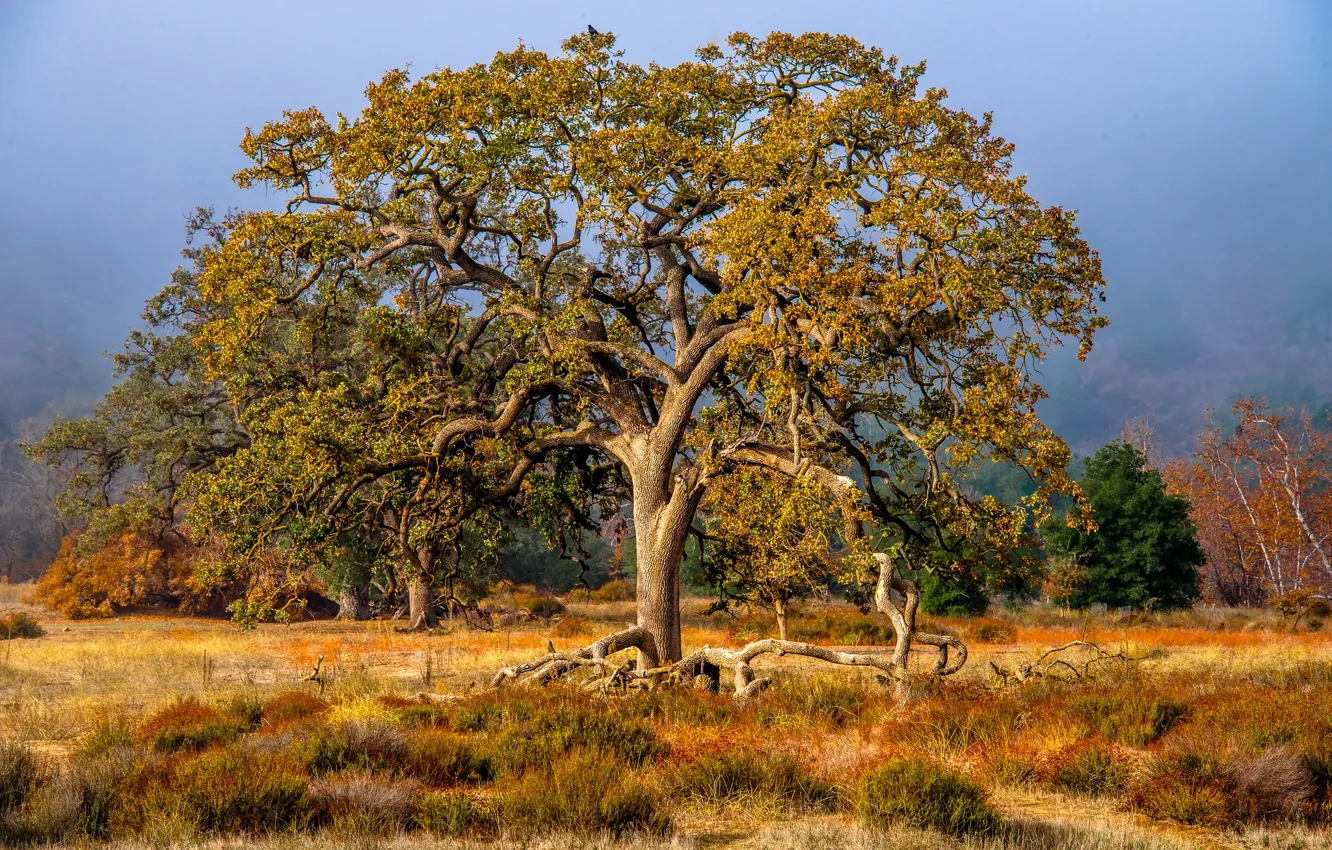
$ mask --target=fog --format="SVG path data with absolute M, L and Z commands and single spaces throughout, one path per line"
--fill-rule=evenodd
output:
M 1267 392 L 1278 402 L 1332 400 L 1332 278 L 1327 259 L 1332 230 L 1332 8 L 1323 2 L 1060 2 L 692 3 L 255 3 L 199 4 L 11 3 L 0 9 L 0 335 L 0 440 L 21 420 L 104 389 L 112 377 L 102 351 L 117 348 L 147 299 L 178 265 L 186 214 L 196 206 L 255 207 L 270 203 L 261 191 L 239 192 L 229 178 L 245 162 L 236 145 L 245 128 L 313 103 L 327 112 L 360 110 L 363 86 L 389 68 L 410 66 L 416 72 L 483 61 L 519 42 L 549 50 L 589 23 L 617 35 L 629 61 L 673 63 L 732 31 L 823 30 L 847 33 L 909 61 L 929 60 L 927 83 L 948 88 L 952 105 L 994 114 L 996 130 L 1018 146 L 1014 161 L 1039 201 L 1078 209 L 1085 236 L 1103 257 L 1112 323 L 1085 365 L 1061 357 L 1046 369 L 1046 416 L 1083 452 L 1117 435 L 1125 419 L 1150 414 L 1172 451 L 1185 451 L 1206 406 L 1223 406 L 1239 392 Z

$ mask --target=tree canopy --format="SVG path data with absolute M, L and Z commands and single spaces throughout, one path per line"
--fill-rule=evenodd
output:
M 1066 474 L 1069 450 L 1037 417 L 1034 369 L 1054 346 L 1073 341 L 1084 356 L 1103 320 L 1101 265 L 1066 210 L 1037 203 L 1010 166 L 1011 145 L 991 133 L 990 121 L 947 106 L 945 91 L 920 86 L 923 71 L 841 35 L 735 35 L 676 67 L 628 63 L 609 34 L 571 37 L 556 55 L 520 46 L 481 65 L 419 76 L 393 70 L 368 87 L 362 113 L 330 119 L 315 109 L 292 110 L 242 140 L 251 164 L 235 178 L 284 201 L 280 209 L 235 212 L 213 226 L 188 275 L 197 319 L 185 331 L 199 361 L 198 385 L 222 389 L 242 440 L 191 478 L 191 523 L 226 541 L 225 569 L 240 570 L 274 544 L 314 553 L 341 534 L 381 540 L 410 588 L 414 621 L 426 625 L 440 575 L 466 567 L 462 549 L 494 551 L 508 511 L 567 541 L 631 502 L 640 622 L 663 658 L 679 659 L 678 571 L 686 537 L 708 487 L 718 477 L 749 466 L 816 482 L 829 493 L 856 493 L 876 527 L 882 574 L 861 577 L 904 605 L 902 570 L 928 569 L 939 549 L 987 558 L 1019 541 L 1029 512 L 1045 517 L 1052 494 L 1078 491 Z M 953 479 L 983 457 L 1026 468 L 1040 485 L 1015 508 L 968 495 Z

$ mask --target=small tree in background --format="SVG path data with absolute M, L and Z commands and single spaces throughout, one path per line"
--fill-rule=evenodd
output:
M 1272 410 L 1264 400 L 1241 396 L 1231 407 L 1234 425 L 1223 426 L 1211 412 L 1193 457 L 1171 463 L 1164 471 L 1171 490 L 1189 497 L 1200 540 L 1208 559 L 1205 593 L 1227 604 L 1253 604 L 1310 588 L 1320 595 L 1332 588 L 1332 451 L 1332 433 L 1325 416 L 1303 407 Z
M 834 495 L 809 476 L 789 478 L 764 470 L 751 468 L 719 478 L 711 487 L 704 508 L 711 521 L 702 563 L 707 582 L 717 588 L 721 597 L 712 610 L 725 610 L 735 602 L 767 608 L 775 612 L 780 638 L 786 640 L 790 603 L 825 588 L 838 570 L 831 551 L 838 535 L 843 510 L 850 510 L 850 505 L 840 505 Z
M 1098 530 L 1060 526 L 1048 533 L 1052 549 L 1087 571 L 1069 600 L 1076 608 L 1098 603 L 1119 607 L 1169 609 L 1187 607 L 1200 597 L 1198 567 L 1205 562 L 1186 499 L 1166 493 L 1161 473 L 1147 467 L 1147 458 L 1136 447 L 1119 441 L 1102 447 L 1088 462 L 1081 485 L 1095 513 Z
M 1068 607 L 1082 591 L 1086 583 L 1088 575 L 1087 569 L 1069 557 L 1059 556 L 1051 559 L 1044 577 L 1043 590 L 1049 601 Z

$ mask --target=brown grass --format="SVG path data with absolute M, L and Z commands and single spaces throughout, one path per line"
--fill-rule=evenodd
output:
M 158 789 L 154 804 L 107 822 L 117 842 L 210 842 L 207 824 L 222 823 L 246 800 L 273 799 L 287 809 L 259 830 L 302 823 L 301 847 L 370 841 L 379 846 L 426 846 L 417 826 L 430 822 L 440 843 L 500 840 L 525 829 L 496 819 L 505 813 L 562 829 L 594 809 L 540 798 L 546 764 L 592 765 L 619 784 L 595 801 L 596 818 L 622 837 L 532 838 L 531 847 L 687 846 L 813 847 L 866 848 L 1000 848 L 1327 847 L 1319 827 L 1332 807 L 1332 645 L 1324 635 L 1281 633 L 1257 614 L 1208 613 L 1138 624 L 1041 609 L 999 615 L 1016 630 L 1012 643 L 972 643 L 970 662 L 960 675 L 901 704 L 866 671 L 836 669 L 805 659 L 765 658 L 760 666 L 777 680 L 770 692 L 742 706 L 722 696 L 677 689 L 610 699 L 563 690 L 488 692 L 493 669 L 543 653 L 548 639 L 566 650 L 632 621 L 632 603 L 570 602 L 566 621 L 577 617 L 579 629 L 556 630 L 539 621 L 496 632 L 447 629 L 429 635 L 397 632 L 395 623 L 307 623 L 241 632 L 221 621 L 145 616 L 68 623 L 38 611 L 46 635 L 0 647 L 0 738 L 33 751 L 44 777 L 28 797 L 32 818 L 70 818 L 84 778 L 105 775 L 108 759 L 128 759 L 124 782 Z M 860 778 L 895 760 L 939 765 L 984 788 L 1002 817 L 995 833 L 955 839 L 894 824 L 854 826 L 851 806 Z M 1000 689 L 988 679 L 989 661 L 1009 667 L 1083 634 L 1134 653 L 1163 648 L 1166 656 L 1123 668 L 1106 667 L 1092 680 L 1038 682 Z M 226 797 L 185 806 L 168 793 L 174 780 L 202 789 L 231 764 L 273 763 L 276 786 L 225 786 Z M 729 619 L 702 617 L 702 600 L 687 602 L 685 646 L 736 645 Z M 860 615 L 838 608 L 805 615 L 811 639 L 827 642 Z M 670 819 L 675 831 L 668 837 L 635 838 L 632 824 L 658 831 Z M 978 624 L 947 618 L 938 624 L 966 637 Z M 393 816 L 380 820 L 363 810 L 382 797 Z M 302 681 L 321 656 L 325 687 Z M 587 777 L 566 772 L 561 788 L 580 789 Z M 462 697 L 437 703 L 418 700 L 421 691 Z M 259 843 L 278 847 L 295 839 L 278 834 Z M 2 588 L 0 605 L 22 593 Z

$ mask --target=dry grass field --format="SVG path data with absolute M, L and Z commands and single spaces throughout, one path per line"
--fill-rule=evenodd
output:
M 625 695 L 591 695 L 570 687 L 490 689 L 493 671 L 556 647 L 577 647 L 632 620 L 632 603 L 572 603 L 562 621 L 533 621 L 494 631 L 444 627 L 429 635 L 398 632 L 394 624 L 313 622 L 240 631 L 226 622 L 159 615 L 68 623 L 24 603 L 24 587 L 0 587 L 0 614 L 26 612 L 46 629 L 41 638 L 0 642 L 0 840 L 17 845 L 344 847 L 527 847 L 942 848 L 1332 848 L 1323 824 L 1332 805 L 1332 645 L 1322 632 L 1288 633 L 1262 612 L 1198 611 L 1131 622 L 1035 608 L 1005 614 L 997 621 L 935 621 L 968 640 L 971 660 L 944 684 L 922 679 L 900 697 L 865 672 L 806 660 L 767 659 L 775 687 L 746 703 L 684 687 Z M 1044 678 L 1002 684 L 993 669 L 1016 670 L 1054 646 L 1085 637 L 1144 661 L 1099 663 L 1085 679 L 1059 666 Z M 696 601 L 686 618 L 685 645 L 737 646 L 764 633 L 767 623 L 704 618 Z M 825 643 L 874 640 L 855 611 L 806 610 L 793 637 Z M 322 686 L 304 680 L 321 657 Z M 1076 669 L 1087 658 L 1067 652 Z

